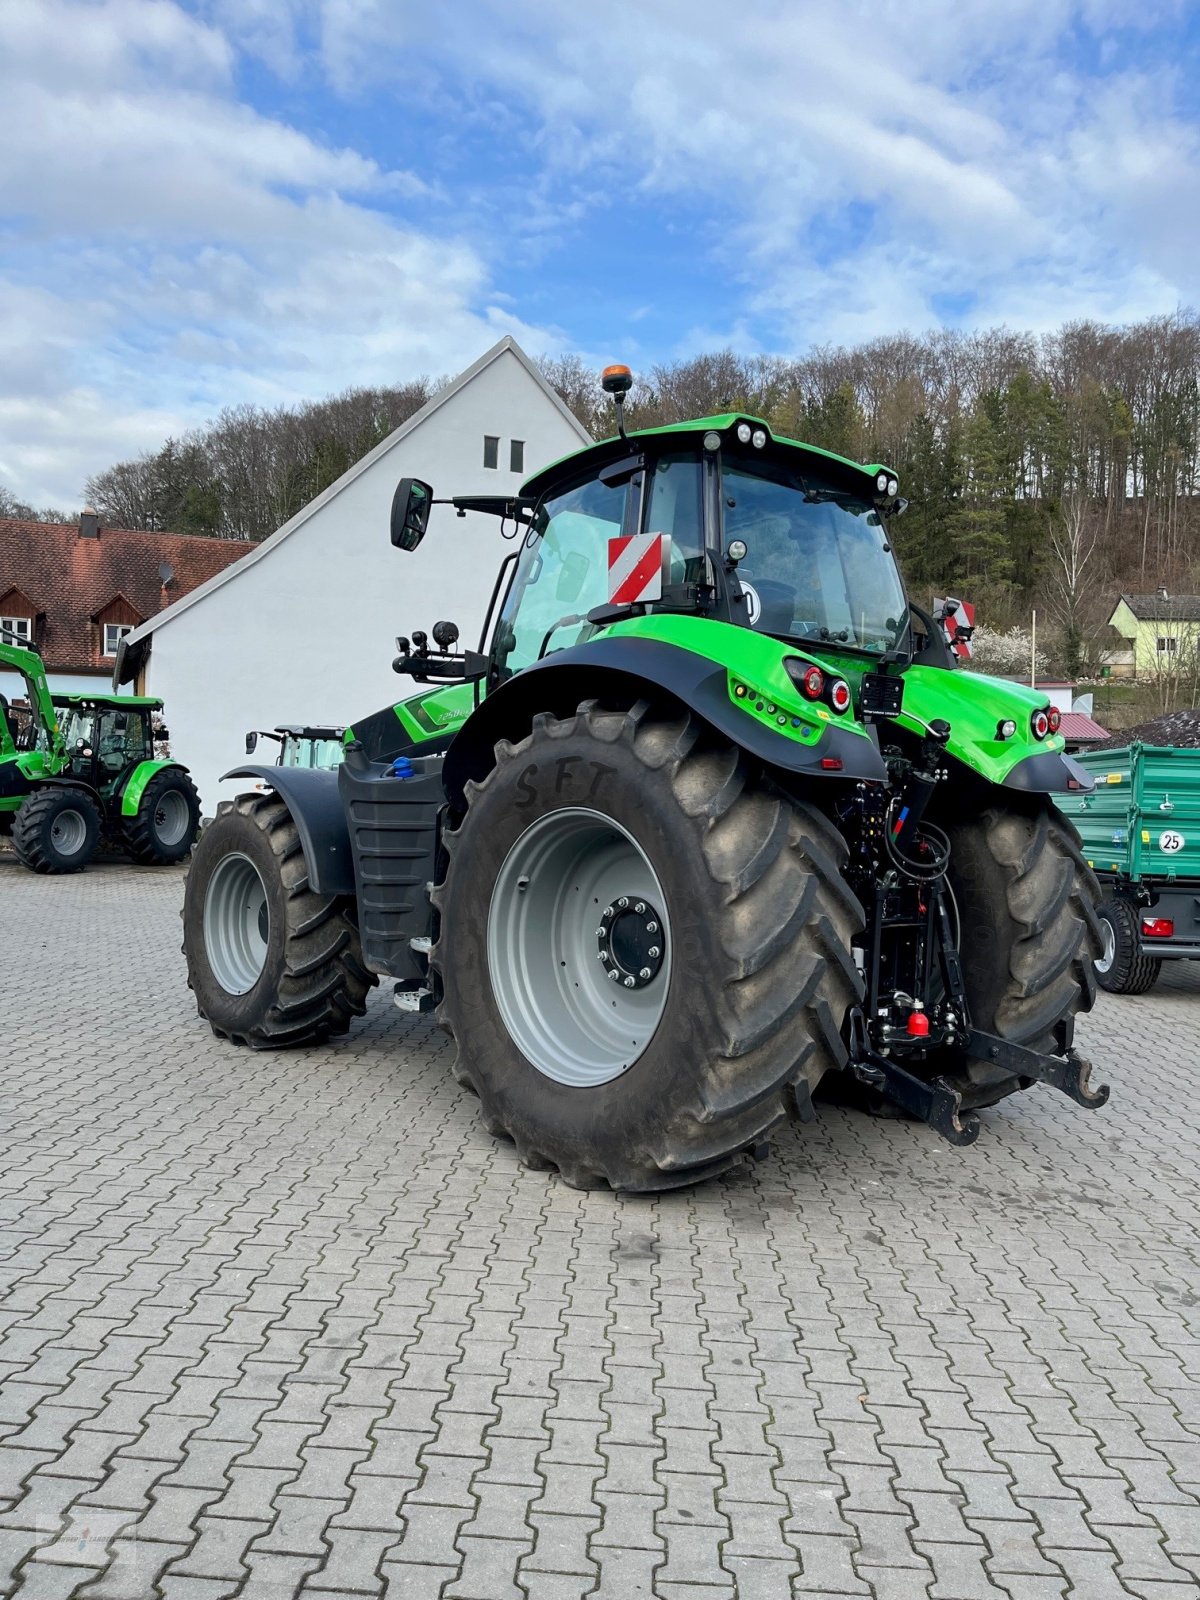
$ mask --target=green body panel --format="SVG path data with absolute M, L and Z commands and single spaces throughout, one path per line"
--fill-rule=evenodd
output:
M 396 705 L 394 711 L 406 733 L 416 745 L 455 731 L 467 720 L 475 704 L 475 685 L 468 683 L 456 683 L 433 690 L 427 690 Z M 347 741 L 353 737 L 353 729 L 347 729 Z
M 872 479 L 881 471 L 892 470 L 881 463 L 863 464 L 819 447 L 774 434 L 768 423 L 747 413 L 731 412 L 630 432 L 625 437 L 631 447 L 643 440 L 675 436 L 685 439 L 690 435 L 712 431 L 723 433 L 743 421 L 766 432 L 769 442 L 800 450 L 809 455 L 824 459 Z M 538 496 L 547 482 L 555 478 L 564 465 L 578 463 L 583 470 L 592 458 L 610 455 L 613 445 L 621 442 L 619 436 L 614 436 L 560 458 L 526 480 L 521 489 L 522 496 Z
M 1030 723 L 1031 714 L 1048 703 L 1044 693 L 1006 680 L 972 672 L 949 670 L 916 664 L 905 670 L 904 713 L 897 721 L 916 735 L 925 732 L 920 723 L 944 718 L 953 728 L 947 747 L 949 753 L 990 783 L 1001 785 L 1018 762 L 1034 755 L 1063 752 L 1066 743 L 1060 733 L 1038 740 L 1034 738 Z M 1003 742 L 996 738 L 998 723 L 1009 718 L 1017 723 L 1015 734 Z
M 146 788 L 150 781 L 160 772 L 169 768 L 185 770 L 180 763 L 169 760 L 146 760 L 139 763 L 132 773 L 122 793 L 120 810 L 123 817 L 136 815 Z
M 652 639 L 688 651 L 727 670 L 729 700 L 748 716 L 770 727 L 779 736 L 806 745 L 814 744 L 829 725 L 869 737 L 851 713 L 839 715 L 823 705 L 806 699 L 784 669 L 785 658 L 796 658 L 825 666 L 819 657 L 766 634 L 757 633 L 748 628 L 701 617 L 666 613 L 621 620 L 604 631 L 606 635 Z M 739 684 L 752 691 L 741 697 L 735 693 Z M 783 714 L 787 720 L 783 726 L 776 720 Z
M 816 646 L 805 649 L 744 627 L 692 615 L 661 613 L 619 620 L 602 631 L 603 635 L 653 639 L 709 660 L 727 671 L 729 699 L 742 713 L 767 726 L 779 737 L 811 747 L 826 729 L 833 726 L 868 739 L 865 728 L 852 713 L 841 715 L 805 698 L 784 669 L 785 658 L 799 658 L 846 677 L 857 697 L 862 677 L 877 664 L 863 656 Z M 919 737 L 925 731 L 921 724 L 943 718 L 952 726 L 947 752 L 990 784 L 1002 784 L 1017 764 L 1030 756 L 1063 751 L 1065 742 L 1060 734 L 1036 741 L 1029 724 L 1032 713 L 1048 704 L 1043 693 L 1001 678 L 915 664 L 905 670 L 904 712 L 898 722 Z M 473 685 L 453 684 L 400 703 L 394 711 L 415 745 L 459 727 L 474 708 Z M 1018 727 L 1007 741 L 995 738 L 999 722 L 1010 717 Z M 739 684 L 752 692 L 738 697 Z
M 1200 881 L 1200 749 L 1149 746 L 1136 742 L 1125 747 L 1082 753 L 1074 758 L 1091 773 L 1097 785 L 1093 793 L 1063 796 L 1062 807 L 1080 832 L 1088 862 L 1098 872 L 1131 880 L 1142 879 Z M 1182 849 L 1163 850 L 1163 842 L 1173 843 L 1175 836 L 1183 839 Z

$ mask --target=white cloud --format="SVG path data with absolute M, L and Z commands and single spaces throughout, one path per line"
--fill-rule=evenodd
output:
M 1194 123 L 1172 112 L 1175 103 L 1193 106 L 1183 68 L 1141 66 L 1153 56 L 1156 26 L 1181 15 L 1182 0 L 1152 0 L 1131 15 L 1123 0 L 990 0 L 985 7 L 940 0 L 813 0 L 801 6 L 750 0 L 732 12 L 725 0 L 646 0 L 564 12 L 556 0 L 529 0 L 502 9 L 465 0 L 453 7 L 408 13 L 402 45 L 406 57 L 437 62 L 440 89 L 450 82 L 481 98 L 496 83 L 531 113 L 527 147 L 543 213 L 564 201 L 595 207 L 596 174 L 667 207 L 689 202 L 711 218 L 694 244 L 736 279 L 744 302 L 787 343 L 888 331 L 897 317 L 931 323 L 944 296 L 970 302 L 972 319 L 1020 305 L 1023 290 L 1042 313 L 1052 291 L 1055 322 L 1102 306 L 1115 319 L 1165 310 L 1200 291 L 1192 236 L 1200 168 Z M 394 65 L 391 7 L 362 0 L 318 0 L 330 76 L 347 95 L 365 80 L 382 90 Z M 1092 49 L 1104 60 L 1104 76 L 1092 76 L 1085 64 Z
M 288 403 L 353 384 L 397 381 L 464 366 L 502 331 L 520 328 L 536 349 L 546 337 L 490 301 L 487 268 L 472 245 L 450 235 L 437 240 L 391 220 L 386 205 L 424 189 L 412 174 L 387 170 L 360 150 L 328 147 L 298 128 L 239 103 L 234 91 L 235 54 L 219 25 L 230 9 L 218 4 L 203 22 L 167 0 L 113 0 L 84 6 L 68 0 L 5 0 L 0 7 L 0 93 L 6 105 L 6 133 L 0 148 L 0 214 L 20 221 L 0 235 L 0 481 L 30 502 L 77 503 L 86 476 L 238 402 Z M 242 30 L 257 28 L 259 53 L 285 57 L 291 34 L 260 5 L 242 14 Z

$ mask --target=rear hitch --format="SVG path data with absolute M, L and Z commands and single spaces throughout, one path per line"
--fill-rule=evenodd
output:
M 1019 1076 L 1045 1083 L 1059 1090 L 1085 1109 L 1098 1109 L 1107 1103 L 1111 1092 L 1107 1083 L 1093 1090 L 1090 1085 L 1091 1064 L 1076 1051 L 1072 1042 L 1072 1025 L 1069 1019 L 1058 1024 L 1056 1031 L 1057 1053 L 1043 1054 L 975 1029 L 968 1029 L 964 1043 L 964 1054 L 969 1058 L 1006 1068 Z
M 850 1013 L 849 1070 L 857 1081 L 879 1092 L 918 1120 L 925 1122 L 950 1143 L 960 1146 L 972 1145 L 980 1135 L 979 1119 L 974 1112 L 962 1112 L 960 1093 L 940 1078 L 927 1082 L 908 1072 L 894 1061 L 871 1048 L 863 1013 L 857 1006 Z

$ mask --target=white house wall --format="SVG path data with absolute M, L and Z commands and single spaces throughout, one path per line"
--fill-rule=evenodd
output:
M 464 644 L 475 646 L 499 563 L 512 546 L 500 538 L 498 519 L 476 514 L 460 520 L 449 507 L 434 507 L 425 541 L 415 554 L 397 552 L 389 541 L 389 512 L 395 485 L 405 475 L 430 481 L 436 494 L 513 492 L 529 473 L 580 446 L 579 436 L 517 359 L 506 351 L 260 559 L 233 567 L 231 579 L 160 624 L 154 634 L 145 691 L 163 698 L 173 754 L 190 767 L 200 790 L 204 815 L 212 815 L 217 799 L 246 785 L 218 783 L 222 773 L 244 760 L 244 732 L 283 723 L 348 723 L 414 692 L 411 681 L 391 672 L 395 637 L 447 617 L 459 624 Z M 500 470 L 483 468 L 483 435 L 500 436 Z M 525 440 L 524 472 L 509 473 L 509 440 Z M 273 746 L 266 744 L 256 758 L 269 760 Z

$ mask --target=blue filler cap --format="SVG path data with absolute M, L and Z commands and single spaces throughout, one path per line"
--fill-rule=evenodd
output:
M 401 756 L 394 759 L 391 771 L 391 776 L 401 779 L 407 779 L 414 776 L 412 761 L 409 757 Z

